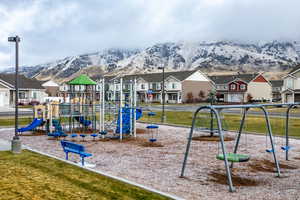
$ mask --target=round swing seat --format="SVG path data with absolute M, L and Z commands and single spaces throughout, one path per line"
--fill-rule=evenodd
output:
M 103 130 L 105 131 L 100 131 L 99 134 L 102 135 L 106 135 L 107 133 L 107 131 Z
M 157 140 L 158 139 L 152 138 L 148 140 L 151 142 L 156 142 Z
M 95 133 L 90 135 L 95 139 L 96 136 L 97 138 L 98 134 Z
M 274 149 L 266 149 L 266 152 L 269 153 L 273 153 L 274 151 Z
M 281 149 L 285 151 L 288 151 L 292 148 L 289 146 L 282 146 Z
M 249 161 L 250 157 L 249 155 L 241 154 L 227 153 L 226 156 L 227 156 L 227 160 L 231 162 L 245 162 Z M 224 160 L 224 156 L 223 154 L 219 154 L 215 157 L 220 160 Z
M 149 125 L 145 128 L 150 129 L 156 129 L 160 127 L 157 125 Z

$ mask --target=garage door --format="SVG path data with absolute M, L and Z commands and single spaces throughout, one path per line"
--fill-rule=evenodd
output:
M 228 101 L 231 102 L 243 102 L 243 94 L 229 94 L 228 97 Z
M 300 102 L 300 94 L 295 94 L 295 102 Z

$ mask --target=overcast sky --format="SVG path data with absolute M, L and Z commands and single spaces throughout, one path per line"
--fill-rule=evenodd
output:
M 149 46 L 159 42 L 228 40 L 249 41 L 254 42 L 276 40 L 300 40 L 300 0 L 294 0 L 162 0 L 40 0 L 0 0 L 0 68 L 14 65 L 14 45 L 7 42 L 7 37 L 18 34 L 21 38 L 20 49 L 20 65 L 35 65 L 72 55 L 92 52 L 106 48 L 114 47 L 129 48 L 140 48 Z

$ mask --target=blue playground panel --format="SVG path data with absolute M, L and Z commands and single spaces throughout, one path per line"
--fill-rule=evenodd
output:
M 132 120 L 134 117 L 134 112 L 133 108 L 125 107 L 123 108 L 122 109 L 122 133 L 129 134 L 130 132 L 130 110 L 132 110 Z M 142 116 L 142 110 L 140 109 L 136 109 L 136 120 L 140 119 Z M 120 132 L 120 110 L 119 113 L 117 123 L 116 133 L 119 134 Z
M 90 126 L 92 122 L 89 120 L 87 120 L 82 116 L 78 117 L 74 117 L 77 121 L 86 127 Z

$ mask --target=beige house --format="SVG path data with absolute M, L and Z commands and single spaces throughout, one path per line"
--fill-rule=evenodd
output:
M 45 92 L 45 88 L 42 87 L 40 82 L 35 79 L 31 79 L 26 77 L 23 75 L 19 75 L 18 80 L 19 78 L 19 103 L 26 104 L 33 102 L 43 102 L 44 98 L 48 95 Z M 0 74 L 0 107 L 14 105 L 15 101 L 15 75 L 13 74 Z
M 281 94 L 282 94 L 282 99 L 283 103 L 289 103 L 300 102 L 300 66 L 296 66 L 287 76 L 283 77 L 283 86 Z
M 213 87 L 212 81 L 204 74 L 199 70 L 192 71 L 185 71 L 169 72 L 165 72 L 165 102 L 170 103 L 181 103 L 189 101 L 193 101 L 200 97 L 199 96 L 200 91 L 202 91 L 202 100 L 206 99 L 208 94 Z M 137 82 L 137 95 L 139 100 L 143 102 L 162 102 L 162 81 L 163 77 L 162 73 L 151 73 L 147 74 L 143 74 L 127 75 L 123 76 L 124 83 L 123 88 L 125 94 L 128 87 L 127 82 L 136 78 Z M 112 99 L 113 95 L 117 95 L 120 90 L 120 83 L 117 81 L 120 77 L 110 76 L 106 76 L 105 78 L 108 85 L 108 99 Z M 115 93 L 112 91 L 118 91 Z
M 217 99 L 220 101 L 232 103 L 242 103 L 246 102 L 250 99 L 258 101 L 272 101 L 272 86 L 270 82 L 261 74 L 235 74 L 231 75 L 210 76 L 210 79 L 215 82 L 217 94 Z

